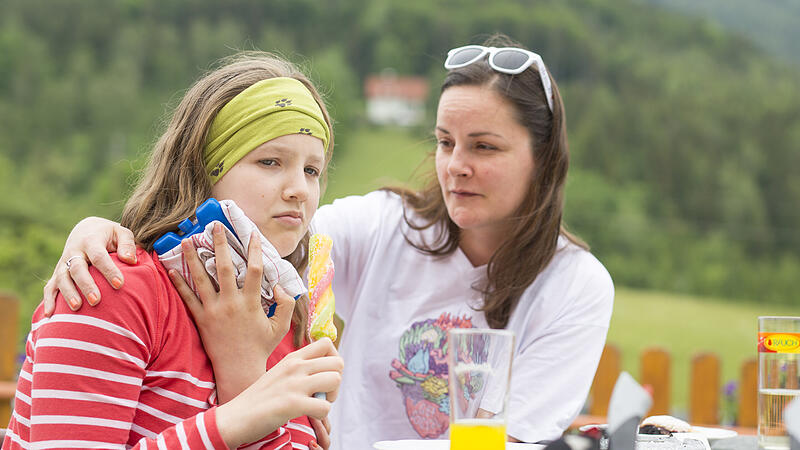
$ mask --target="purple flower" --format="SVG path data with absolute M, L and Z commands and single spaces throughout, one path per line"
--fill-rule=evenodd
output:
M 731 397 L 735 394 L 738 386 L 738 382 L 734 380 L 732 380 L 725 384 L 724 388 L 724 392 L 726 396 Z

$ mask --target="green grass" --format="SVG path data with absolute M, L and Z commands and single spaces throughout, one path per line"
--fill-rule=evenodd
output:
M 721 385 L 731 380 L 739 380 L 741 363 L 747 359 L 756 357 L 757 319 L 758 315 L 797 315 L 797 308 L 786 306 L 768 306 L 752 303 L 727 301 L 723 299 L 693 297 L 684 295 L 628 289 L 617 287 L 614 310 L 607 342 L 618 345 L 622 355 L 622 368 L 638 378 L 640 371 L 639 357 L 643 349 L 660 346 L 671 354 L 671 403 L 675 413 L 684 417 L 688 406 L 689 365 L 692 357 L 701 352 L 712 352 L 718 355 L 721 361 Z
M 335 199 L 349 195 L 364 194 L 386 185 L 401 184 L 420 185 L 411 178 L 415 171 L 425 158 L 426 153 L 433 149 L 434 142 L 430 139 L 416 137 L 404 129 L 370 127 L 350 134 L 343 149 L 337 145 L 329 172 L 328 185 L 321 204 L 329 203 Z M 419 169 L 418 174 L 422 173 L 424 169 Z

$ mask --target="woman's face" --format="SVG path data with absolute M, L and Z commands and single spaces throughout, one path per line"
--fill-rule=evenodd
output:
M 526 196 L 534 171 L 534 164 L 531 139 L 528 130 L 514 118 L 513 106 L 491 89 L 478 86 L 455 86 L 445 90 L 440 97 L 435 134 L 437 139 L 436 164 L 437 175 L 449 216 L 463 230 L 505 231 L 506 220 L 513 215 Z
M 229 199 L 235 202 L 275 247 L 283 258 L 292 253 L 307 230 L 312 217 L 318 206 L 320 195 L 319 176 L 324 167 L 324 149 L 321 139 L 299 133 L 276 138 L 257 147 L 234 165 L 212 188 L 212 195 L 219 200 Z

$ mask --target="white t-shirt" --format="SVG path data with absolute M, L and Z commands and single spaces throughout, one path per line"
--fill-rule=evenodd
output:
M 347 197 L 320 208 L 312 221 L 312 231 L 327 233 L 334 239 L 333 256 L 336 271 L 333 284 L 337 312 L 346 323 L 339 350 L 345 364 L 340 394 L 331 411 L 332 448 L 343 450 L 370 449 L 375 441 L 401 439 L 447 439 L 449 418 L 446 356 L 443 351 L 447 329 L 454 327 L 488 327 L 484 314 L 472 308 L 481 304 L 481 295 L 470 286 L 485 277 L 486 266 L 473 267 L 460 249 L 445 257 L 434 257 L 420 252 L 406 242 L 404 233 L 419 243 L 420 232 L 411 230 L 405 223 L 400 196 L 378 190 L 364 196 Z M 506 327 L 516 333 L 507 434 L 526 443 L 558 438 L 583 407 L 603 348 L 613 307 L 613 284 L 609 275 L 598 259 L 561 237 L 553 260 L 524 292 Z M 421 232 L 430 243 L 434 231 L 430 228 Z

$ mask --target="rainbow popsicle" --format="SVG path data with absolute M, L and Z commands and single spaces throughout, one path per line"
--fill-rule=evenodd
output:
M 309 294 L 308 315 L 308 333 L 310 340 L 315 341 L 325 336 L 335 342 L 337 335 L 337 330 L 333 322 L 333 318 L 335 307 L 335 300 L 332 288 L 332 283 L 334 275 L 334 266 L 330 256 L 333 243 L 329 236 L 321 234 L 315 234 L 310 237 L 309 248 L 309 261 L 308 284 Z

